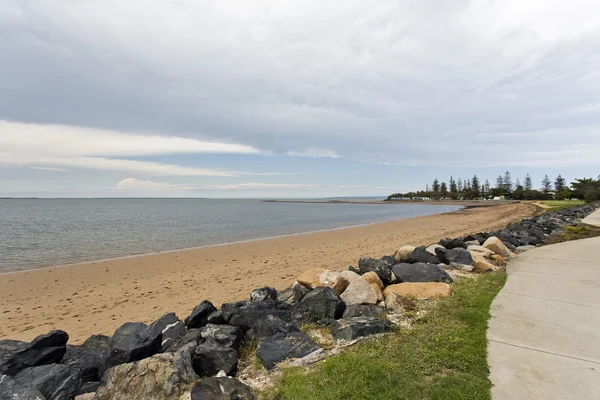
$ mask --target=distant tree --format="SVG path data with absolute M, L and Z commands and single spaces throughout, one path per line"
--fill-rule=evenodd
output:
M 515 184 L 515 190 L 520 186 L 522 186 L 519 178 L 517 178 Z
M 571 187 L 573 188 L 572 196 L 583 200 L 590 203 L 600 200 L 600 179 L 596 180 L 589 178 L 585 178 L 581 179 L 576 179 L 576 181 L 571 183 Z
M 491 191 L 491 187 L 489 182 L 486 178 L 486 180 L 483 186 L 484 188 L 484 195 L 486 198 L 490 196 Z
M 497 189 L 495 193 L 493 194 L 496 194 L 500 196 L 505 194 L 505 189 L 503 177 L 500 174 L 497 178 L 496 186 L 495 189 Z
M 446 182 L 442 182 L 440 188 L 440 190 L 442 197 L 446 198 L 448 194 L 448 190 Z
M 461 193 L 463 192 L 463 184 L 461 178 L 459 178 L 458 181 L 458 192 Z
M 475 174 L 472 179 L 471 186 L 472 198 L 478 198 L 480 195 L 480 186 L 479 179 Z
M 429 192 L 429 186 L 430 185 L 426 184 L 426 190 L 425 190 L 428 194 Z
M 531 191 L 533 188 L 532 180 L 529 174 L 527 174 L 525 178 L 523 186 L 526 191 Z
M 511 174 L 508 172 L 510 171 L 506 171 L 503 178 L 503 188 L 505 192 L 507 195 L 513 192 L 513 185 L 511 177 Z
M 545 194 L 551 191 L 551 182 L 547 175 L 545 175 L 545 176 L 541 183 L 541 191 Z
M 435 178 L 433 182 L 432 189 L 432 190 L 434 193 L 438 193 L 440 190 L 440 186 L 439 182 L 437 178 Z
M 516 200 L 520 200 L 524 199 L 524 195 L 525 191 L 523 185 L 521 185 L 520 181 L 517 177 L 516 185 L 515 183 L 515 188 L 512 194 L 512 199 Z
M 558 177 L 557 177 L 554 182 L 554 186 L 555 190 L 557 193 L 562 192 L 566 189 L 565 180 L 559 173 Z
M 450 193 L 457 193 L 457 186 L 456 182 L 451 175 L 449 182 L 450 189 Z

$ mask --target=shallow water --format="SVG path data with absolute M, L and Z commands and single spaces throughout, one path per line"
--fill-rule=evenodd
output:
M 185 248 L 312 231 L 409 218 L 457 210 L 462 207 L 413 204 L 315 204 L 263 202 L 255 199 L 10 199 L 0 199 L 0 272 L 28 269 Z

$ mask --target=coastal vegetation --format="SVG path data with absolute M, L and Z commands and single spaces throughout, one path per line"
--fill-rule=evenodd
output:
M 522 183 L 518 177 L 514 184 L 510 172 L 506 171 L 503 175 L 499 175 L 493 187 L 487 179 L 484 183 L 475 175 L 469 179 L 460 179 L 456 180 L 451 176 L 448 182 L 441 182 L 435 177 L 431 186 L 427 184 L 425 190 L 405 193 L 395 193 L 388 196 L 387 200 L 426 199 L 443 200 L 482 200 L 498 198 L 513 200 L 564 200 L 577 199 L 590 203 L 600 200 L 600 175 L 598 179 L 586 178 L 577 179 L 569 185 L 560 174 L 552 182 L 546 174 L 536 190 L 531 177 L 528 173 L 524 178 Z

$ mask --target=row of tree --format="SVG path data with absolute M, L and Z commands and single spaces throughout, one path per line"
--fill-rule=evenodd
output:
M 448 182 L 440 182 L 436 177 L 431 186 L 427 185 L 425 190 L 406 193 L 395 193 L 389 196 L 388 199 L 408 199 L 423 198 L 463 200 L 486 199 L 501 197 L 508 199 L 521 200 L 567 199 L 576 198 L 591 202 L 600 200 L 600 175 L 597 180 L 587 178 L 577 179 L 568 186 L 566 180 L 559 174 L 552 182 L 546 174 L 539 188 L 534 189 L 533 181 L 528 173 L 522 183 L 518 177 L 514 184 L 510 172 L 506 171 L 504 175 L 499 175 L 493 188 L 487 179 L 482 183 L 476 174 L 470 179 L 464 180 L 460 178 L 456 180 L 451 176 Z

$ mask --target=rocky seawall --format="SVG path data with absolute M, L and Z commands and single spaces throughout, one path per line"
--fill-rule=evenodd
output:
M 502 268 L 514 254 L 545 244 L 549 237 L 560 234 L 566 226 L 573 225 L 594 211 L 594 206 L 584 206 L 544 214 L 512 224 L 501 230 L 475 233 L 459 238 L 448 238 L 426 247 L 401 246 L 395 254 L 378 258 L 362 258 L 346 271 L 336 272 L 321 268 L 312 268 L 299 275 L 293 287 L 280 291 L 267 287 L 253 290 L 245 301 L 224 304 L 219 308 L 204 300 L 182 321 L 172 312 L 147 325 L 140 322 L 128 322 L 117 329 L 112 336 L 94 335 L 78 346 L 68 344 L 67 332 L 56 330 L 28 342 L 0 340 L 0 399 L 26 400 L 98 399 L 254 399 L 251 387 L 238 376 L 240 351 L 256 346 L 256 358 L 267 371 L 275 371 L 282 362 L 305 365 L 319 361 L 331 354 L 301 328 L 309 325 L 327 327 L 337 343 L 350 343 L 374 335 L 380 335 L 399 329 L 397 317 L 418 308 L 414 300 L 451 296 L 453 281 L 460 276 L 490 272 Z

